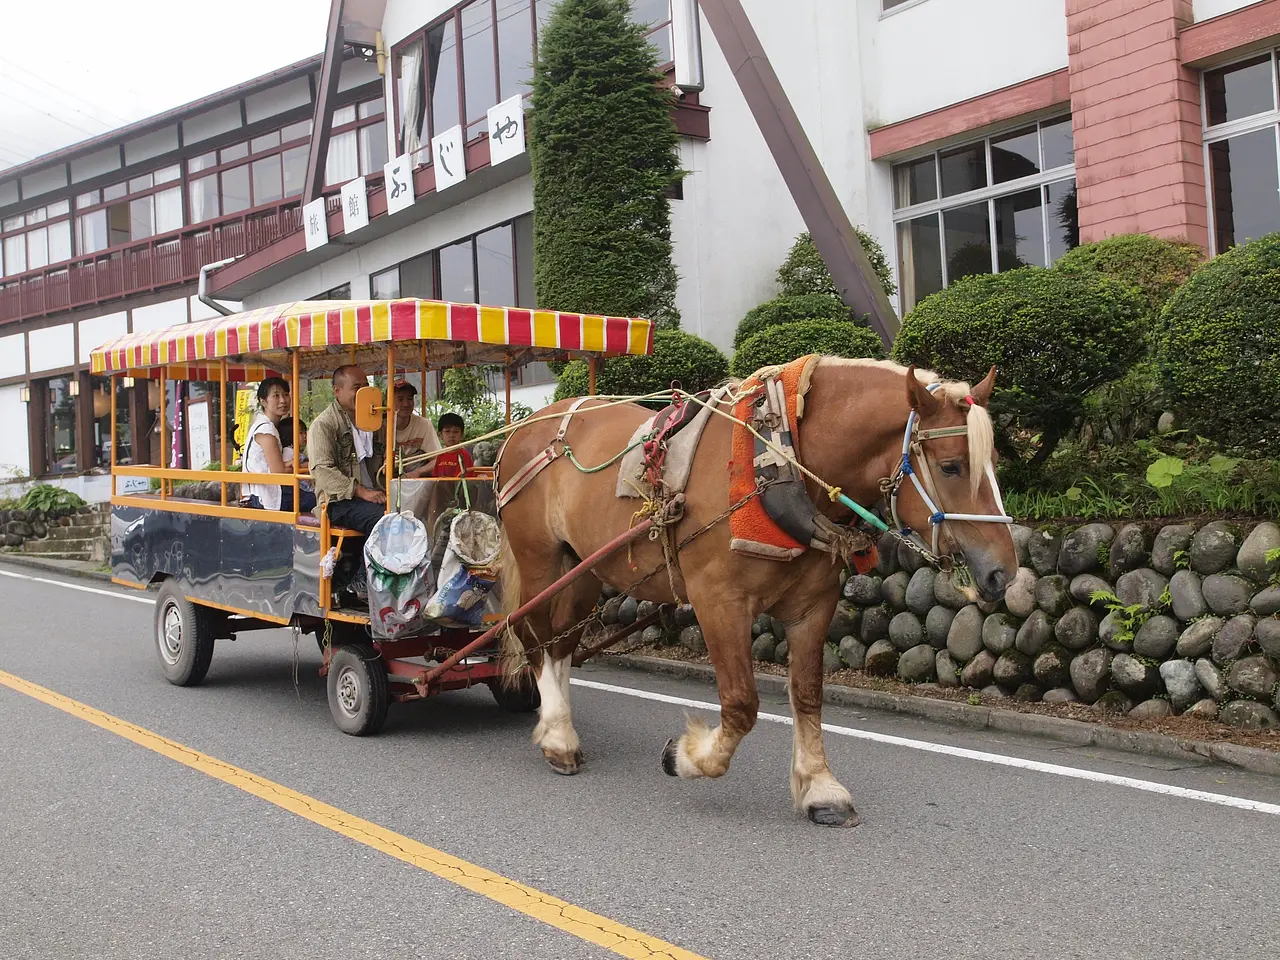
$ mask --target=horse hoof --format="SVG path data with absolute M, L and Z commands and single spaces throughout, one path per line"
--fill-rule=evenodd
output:
M 665 746 L 662 755 L 662 769 L 668 775 L 673 777 L 678 776 L 676 763 L 677 751 L 677 743 L 675 739 L 670 739 Z
M 582 751 L 578 750 L 569 761 L 565 761 L 561 758 L 543 754 L 544 758 L 555 772 L 563 776 L 577 775 L 584 763 L 584 757 Z
M 809 819 L 815 824 L 823 826 L 836 827 L 854 827 L 860 824 L 860 818 L 852 807 L 817 806 L 811 808 L 807 811 Z

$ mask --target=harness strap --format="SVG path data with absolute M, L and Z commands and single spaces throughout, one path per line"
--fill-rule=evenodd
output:
M 584 403 L 595 398 L 591 397 L 576 398 L 566 411 L 560 422 L 556 436 L 548 446 L 517 471 L 512 477 L 497 493 L 497 510 L 499 511 L 535 479 L 540 472 L 564 454 L 566 434 L 573 416 Z M 558 441 L 559 449 L 555 446 Z

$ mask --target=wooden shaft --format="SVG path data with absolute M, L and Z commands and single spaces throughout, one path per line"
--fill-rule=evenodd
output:
M 223 358 L 220 362 L 220 377 L 219 381 L 220 399 L 220 421 L 219 436 L 221 469 L 224 473 L 228 470 L 227 453 L 227 432 L 226 428 L 227 394 L 226 390 L 228 370 L 227 360 Z M 227 490 L 226 481 L 220 482 L 221 503 L 224 508 L 227 504 Z

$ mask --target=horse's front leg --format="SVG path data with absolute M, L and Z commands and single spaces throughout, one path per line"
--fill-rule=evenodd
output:
M 822 741 L 821 712 L 823 701 L 823 648 L 838 596 L 835 591 L 824 591 L 821 597 L 784 602 L 779 618 L 786 624 L 789 653 L 789 692 L 794 720 L 791 789 L 796 808 L 804 811 L 814 823 L 826 826 L 856 826 L 859 821 L 849 791 L 834 777 L 828 766 Z
M 721 708 L 719 725 L 712 728 L 699 717 L 689 716 L 684 735 L 668 742 L 663 752 L 662 765 L 667 774 L 683 778 L 720 777 L 726 772 L 737 746 L 756 723 L 759 701 L 751 659 L 751 618 L 746 603 L 709 602 L 699 603 L 694 599 L 694 606 L 699 615 L 709 656 L 714 666 Z

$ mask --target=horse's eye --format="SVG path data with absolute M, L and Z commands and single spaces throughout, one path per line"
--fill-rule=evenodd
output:
M 940 464 L 941 471 L 945 476 L 956 477 L 961 475 L 962 471 L 962 465 L 956 461 L 950 461 Z

